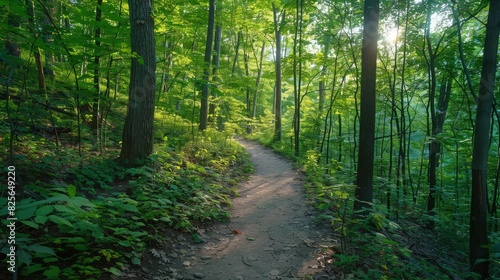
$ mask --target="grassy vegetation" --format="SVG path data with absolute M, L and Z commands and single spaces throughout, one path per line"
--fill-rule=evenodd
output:
M 75 132 L 61 135 L 57 146 L 52 135 L 26 127 L 16 136 L 13 154 L 13 165 L 16 169 L 17 192 L 15 215 L 18 220 L 16 224 L 16 238 L 19 279 L 109 279 L 110 275 L 120 275 L 124 268 L 141 264 L 141 256 L 150 241 L 162 241 L 164 228 L 173 228 L 182 232 L 194 232 L 199 226 L 216 221 L 223 221 L 229 217 L 230 197 L 237 194 L 235 185 L 251 174 L 252 169 L 247 152 L 229 135 L 211 129 L 201 133 L 191 134 L 191 123 L 187 120 L 158 110 L 156 116 L 157 122 L 156 137 L 159 143 L 155 147 L 155 152 L 137 168 L 124 168 L 116 162 L 119 150 L 120 129 L 107 132 L 106 143 L 101 151 L 97 150 L 91 131 L 83 125 L 82 142 L 82 157 L 78 152 Z M 9 133 L 0 139 L 3 148 L 0 155 L 4 163 L 9 156 Z M 2 220 L 2 253 L 8 254 L 6 218 Z M 7 213 L 7 193 L 4 189 L 1 196 L 2 213 Z M 120 113 L 109 118 L 110 126 L 120 127 Z M 1 122 L 0 131 L 10 132 L 6 122 Z M 5 259 L 0 268 L 7 271 Z M 26 124 L 17 124 L 21 129 Z M 6 178 L 6 169 L 2 173 Z
M 340 246 L 330 253 L 329 274 L 360 279 L 476 279 L 480 277 L 468 271 L 467 242 L 467 230 L 459 220 L 452 222 L 444 220 L 437 226 L 436 230 L 425 229 L 425 217 L 416 205 L 402 205 L 398 215 L 389 215 L 383 204 L 376 200 L 371 213 L 366 219 L 360 219 L 353 211 L 355 180 L 354 172 L 341 163 L 334 161 L 328 166 L 318 164 L 318 153 L 313 150 L 303 152 L 303 156 L 297 158 L 291 145 L 285 142 L 272 143 L 272 129 L 265 129 L 248 137 L 257 141 L 294 161 L 296 167 L 305 172 L 307 179 L 305 190 L 313 205 L 318 211 L 317 222 L 331 225 L 332 231 L 340 240 Z M 376 179 L 374 189 L 378 191 L 377 197 L 384 195 L 385 188 L 383 181 Z

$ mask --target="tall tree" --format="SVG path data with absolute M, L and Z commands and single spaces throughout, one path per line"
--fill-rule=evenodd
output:
M 96 54 L 94 57 L 94 76 L 93 78 L 96 97 L 94 99 L 91 126 L 95 133 L 97 137 L 97 142 L 100 147 L 100 138 L 99 123 L 100 99 L 99 101 L 100 93 L 100 89 L 101 83 L 99 70 L 100 68 L 100 61 L 101 57 L 100 53 L 101 39 L 101 28 L 100 26 L 102 18 L 102 9 L 101 9 L 103 1 L 101 0 L 97 0 L 97 4 L 95 14 L 95 18 L 97 25 L 94 36 L 95 40 L 95 50 Z
M 481 77 L 477 102 L 472 161 L 472 190 L 470 220 L 470 235 L 469 239 L 470 243 L 470 265 L 471 271 L 478 273 L 485 279 L 489 277 L 489 256 L 487 230 L 487 204 L 488 200 L 487 181 L 487 169 L 488 153 L 490 145 L 490 127 L 491 117 L 494 99 L 494 91 L 497 63 L 498 48 L 500 27 L 500 1 L 496 0 L 490 0 L 490 5 L 486 27 L 486 34 L 484 46 L 482 65 Z
M 257 113 L 257 99 L 261 81 L 263 62 L 264 58 L 265 44 L 265 40 L 262 44 L 260 55 L 258 70 L 255 88 L 253 97 L 252 106 L 251 112 L 252 112 L 250 117 L 255 120 Z M 248 133 L 252 133 L 252 126 L 249 126 L 247 131 Z
M 355 192 L 355 197 L 354 210 L 357 211 L 366 208 L 371 208 L 373 193 L 373 173 L 374 151 L 375 120 L 376 110 L 376 71 L 378 30 L 379 18 L 379 0 L 365 0 L 364 5 L 364 20 L 362 54 L 361 88 L 360 117 L 360 130 L 357 177 L 357 184 Z
M 437 81 L 436 60 L 440 51 L 440 47 L 446 33 L 442 33 L 440 38 L 433 49 L 431 38 L 431 19 L 434 12 L 433 1 L 427 1 L 427 12 L 425 32 L 426 51 L 424 54 L 428 70 L 428 99 L 427 112 L 430 117 L 430 125 L 428 124 L 427 133 L 430 139 L 428 147 L 429 155 L 428 181 L 429 185 L 429 193 L 427 201 L 427 210 L 430 216 L 434 215 L 434 210 L 436 202 L 437 188 L 437 169 L 439 162 L 439 158 L 441 145 L 437 136 L 441 133 L 446 109 L 451 89 L 451 81 L 449 81 L 449 87 L 445 85 L 448 83 L 445 81 L 442 86 L 439 95 L 439 102 L 442 102 L 436 106 Z M 434 222 L 431 218 L 428 225 L 429 228 L 434 228 Z
M 275 87 L 275 118 L 274 141 L 282 141 L 282 121 L 281 117 L 282 113 L 282 92 L 281 69 L 281 25 L 283 24 L 285 16 L 285 12 L 283 10 L 278 16 L 278 13 L 274 3 L 272 3 L 274 22 L 274 27 L 276 44 L 275 55 L 275 74 L 276 78 Z M 280 23 L 279 16 L 281 17 L 281 24 Z
M 213 39 L 214 35 L 215 15 L 216 4 L 215 0 L 209 0 L 209 12 L 207 32 L 206 47 L 205 46 L 204 68 L 202 90 L 201 102 L 200 115 L 200 120 L 199 129 L 204 131 L 207 127 L 208 123 L 208 113 L 209 107 L 208 103 L 209 91 L 210 65 L 212 57 Z
M 123 132 L 122 148 L 120 156 L 121 162 L 126 165 L 135 165 L 137 160 L 144 158 L 151 154 L 153 149 L 153 131 L 154 109 L 154 100 L 156 85 L 156 72 L 155 49 L 154 26 L 152 4 L 152 0 L 129 0 L 131 35 L 131 51 L 138 55 L 131 60 L 131 69 L 128 107 Z
M 302 64 L 302 37 L 303 15 L 303 0 L 296 0 L 296 16 L 293 52 L 293 69 L 294 91 L 294 152 L 295 156 L 300 156 L 300 122 L 301 118 L 300 114 L 301 92 Z
M 214 51 L 212 63 L 213 65 L 212 76 L 213 74 L 212 80 L 214 83 L 214 87 L 217 87 L 218 77 L 218 73 L 217 72 L 220 65 L 221 44 L 222 34 L 222 27 L 219 23 L 215 27 L 215 32 Z M 214 122 L 216 119 L 216 105 L 215 103 L 211 103 L 209 107 L 209 117 L 210 119 L 211 117 Z M 216 98 L 217 97 L 217 93 L 216 91 L 212 91 L 212 97 Z

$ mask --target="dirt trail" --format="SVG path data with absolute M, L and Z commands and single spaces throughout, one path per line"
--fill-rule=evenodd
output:
M 225 224 L 216 225 L 215 229 L 204 233 L 201 237 L 207 242 L 195 247 L 194 254 L 189 261 L 189 265 L 185 269 L 184 275 L 196 278 L 213 280 L 234 279 L 301 279 L 306 275 L 313 275 L 321 272 L 322 266 L 317 258 L 321 258 L 320 252 L 332 244 L 332 240 L 327 240 L 327 236 L 332 234 L 326 228 L 317 226 L 314 221 L 315 216 L 311 212 L 311 207 L 306 205 L 306 200 L 303 195 L 303 179 L 302 175 L 293 170 L 291 164 L 278 156 L 271 151 L 255 143 L 244 140 L 238 140 L 251 155 L 255 172 L 251 179 L 239 186 L 239 197 L 233 199 L 232 219 L 229 227 Z M 231 230 L 238 230 L 243 234 L 234 234 Z

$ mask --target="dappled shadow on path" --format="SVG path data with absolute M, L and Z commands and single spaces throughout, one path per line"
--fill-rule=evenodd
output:
M 310 208 L 306 204 L 303 194 L 303 176 L 292 169 L 291 164 L 273 153 L 269 150 L 249 141 L 241 140 L 240 142 L 249 152 L 255 165 L 255 172 L 249 181 L 240 185 L 239 190 L 240 196 L 232 200 L 233 208 L 231 212 L 232 218 L 230 223 L 217 225 L 214 230 L 202 232 L 202 237 L 208 242 L 198 245 L 185 271 L 191 275 L 196 274 L 204 279 L 301 279 L 305 275 L 310 275 L 321 272 L 316 257 L 321 245 L 328 245 L 329 229 L 316 225 Z M 231 230 L 237 230 L 243 234 L 236 234 Z

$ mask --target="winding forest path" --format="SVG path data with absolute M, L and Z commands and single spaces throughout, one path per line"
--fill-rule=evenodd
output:
M 229 224 L 217 223 L 211 229 L 197 230 L 202 243 L 196 245 L 189 237 L 173 233 L 169 238 L 172 240 L 169 247 L 150 249 L 151 254 L 143 261 L 142 271 L 151 277 L 141 279 L 154 280 L 200 279 L 213 280 L 244 280 L 267 279 L 277 280 L 306 279 L 329 279 L 325 270 L 325 264 L 333 253 L 330 248 L 338 242 L 328 238 L 333 236 L 331 228 L 315 223 L 316 215 L 313 208 L 307 205 L 303 187 L 304 176 L 292 168 L 291 163 L 266 148 L 248 140 L 238 140 L 250 154 L 254 167 L 254 173 L 249 180 L 237 186 L 240 196 L 232 199 L 231 220 Z
M 232 218 L 229 227 L 225 224 L 216 225 L 214 230 L 206 231 L 202 237 L 207 242 L 195 247 L 195 253 L 189 263 L 184 274 L 201 279 L 219 280 L 228 279 L 301 279 L 306 275 L 313 275 L 322 272 L 322 266 L 318 260 L 321 256 L 321 251 L 328 247 L 333 241 L 325 239 L 329 234 L 328 229 L 320 227 L 314 222 L 315 218 L 310 207 L 306 205 L 306 200 L 303 193 L 303 176 L 292 169 L 291 164 L 271 151 L 253 142 L 242 140 L 238 140 L 251 155 L 255 171 L 250 180 L 240 185 L 238 189 L 240 196 L 232 200 L 233 208 L 231 212 Z M 239 230 L 243 234 L 235 234 L 232 230 Z

